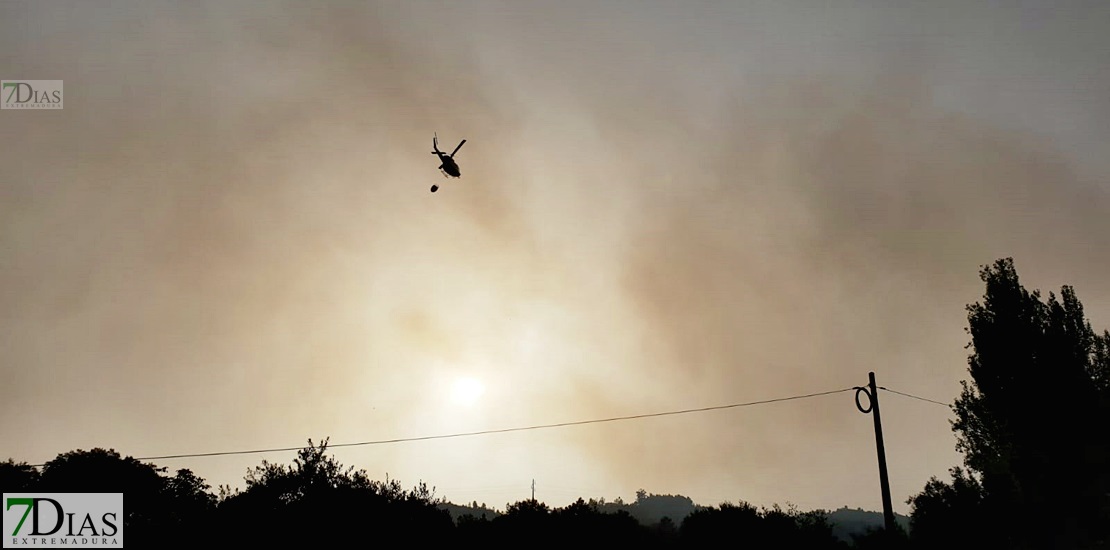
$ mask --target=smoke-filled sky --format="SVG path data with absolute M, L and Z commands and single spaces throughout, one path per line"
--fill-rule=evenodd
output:
M 966 305 L 982 297 L 979 266 L 1012 255 L 1025 286 L 1049 291 L 1073 284 L 1096 330 L 1110 328 L 1110 8 L 1107 2 L 875 2 L 821 2 L 8 2 L 0 4 L 0 78 L 64 80 L 64 110 L 0 111 L 0 457 L 40 464 L 65 451 L 103 447 L 138 457 L 297 446 L 326 437 L 342 443 L 468 432 L 733 404 L 865 385 L 869 370 L 889 389 L 950 403 L 966 376 Z M 857 411 L 851 393 L 686 415 L 450 439 L 336 448 L 339 461 L 412 486 L 423 479 L 449 500 L 503 506 L 531 495 L 559 507 L 579 497 L 633 498 L 635 490 L 688 495 L 696 501 L 881 509 L 872 420 Z M 946 407 L 882 392 L 882 418 L 895 508 L 960 460 Z M 169 469 L 190 468 L 214 485 L 236 485 L 262 459 L 290 463 L 294 452 L 156 461 Z M 448 151 L 463 138 L 460 180 L 444 180 L 430 151 L 433 131 Z

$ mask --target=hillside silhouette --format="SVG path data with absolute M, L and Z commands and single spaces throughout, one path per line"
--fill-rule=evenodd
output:
M 827 513 L 827 518 L 832 527 L 833 534 L 840 540 L 850 542 L 860 537 L 866 536 L 871 532 L 881 530 L 884 526 L 884 520 L 882 512 L 868 511 L 858 508 L 843 507 Z M 908 532 L 910 525 L 910 517 L 895 513 L 896 524 L 902 529 Z

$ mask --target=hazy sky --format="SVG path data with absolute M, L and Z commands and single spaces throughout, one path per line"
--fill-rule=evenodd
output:
M 0 2 L 0 78 L 65 80 L 63 111 L 0 111 L 0 456 L 40 464 L 65 451 L 105 446 L 135 457 L 294 446 L 327 436 L 337 443 L 445 434 L 713 406 L 865 385 L 869 370 L 888 388 L 950 403 L 966 376 L 966 305 L 982 297 L 978 266 L 1012 255 L 1025 285 L 1047 292 L 1072 283 L 1096 329 L 1110 328 L 1110 2 L 290 2 L 68 2 Z M 340 461 L 411 486 L 423 479 L 448 499 L 502 506 L 531 495 L 559 507 L 579 496 L 633 499 L 635 490 L 684 494 L 705 505 L 729 501 L 881 509 L 872 423 L 846 394 L 698 414 L 486 436 L 336 449 Z M 886 393 L 881 401 L 894 505 L 903 514 L 907 498 L 960 461 L 945 407 Z M 233 487 L 262 459 L 291 463 L 290 453 L 157 461 Z M 448 149 L 462 139 L 460 180 L 443 180 L 429 151 L 434 131 Z M 453 391 L 466 378 L 485 389 L 468 403 Z

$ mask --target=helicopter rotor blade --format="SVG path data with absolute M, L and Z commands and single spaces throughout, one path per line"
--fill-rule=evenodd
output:
M 449 156 L 453 157 L 456 152 L 466 143 L 466 139 L 463 139 L 459 144 Z

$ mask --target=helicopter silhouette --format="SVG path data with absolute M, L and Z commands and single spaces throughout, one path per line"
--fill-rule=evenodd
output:
M 446 154 L 438 150 L 438 136 L 434 133 L 433 142 L 433 149 L 432 154 L 436 154 L 441 162 L 439 168 L 444 177 L 450 177 L 459 178 L 461 174 L 458 164 L 454 161 L 453 157 L 466 142 L 464 138 L 450 154 Z M 438 185 L 433 185 L 430 190 L 433 193 L 437 191 L 439 187 Z

